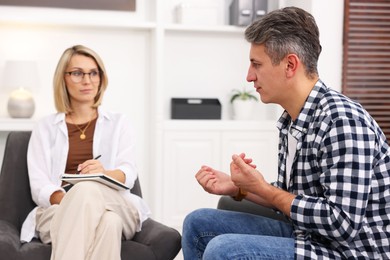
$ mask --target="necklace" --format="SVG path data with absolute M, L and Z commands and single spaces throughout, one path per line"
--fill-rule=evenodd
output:
M 89 126 L 92 120 L 92 119 L 90 120 L 84 129 L 82 129 L 76 124 L 74 122 L 70 116 L 69 117 L 72 122 L 78 129 L 81 133 L 80 135 L 80 139 L 83 140 L 86 138 L 85 132 Z

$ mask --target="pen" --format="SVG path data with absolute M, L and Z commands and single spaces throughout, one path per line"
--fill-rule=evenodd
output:
M 92 159 L 95 160 L 96 160 L 100 158 L 102 156 L 100 155 L 99 155 L 94 158 Z M 81 170 L 79 171 L 77 171 L 76 174 L 80 174 Z

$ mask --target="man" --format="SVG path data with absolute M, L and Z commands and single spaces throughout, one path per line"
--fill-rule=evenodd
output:
M 390 155 L 385 136 L 377 124 L 359 104 L 330 89 L 318 78 L 317 63 L 321 48 L 318 29 L 313 16 L 300 8 L 288 7 L 270 13 L 247 28 L 245 32 L 246 39 L 251 43 L 249 68 L 247 80 L 253 83 L 263 102 L 280 104 L 285 110 L 278 122 L 279 136 L 279 172 L 277 181 L 272 185 L 266 182 L 251 160 L 245 154 L 233 155 L 229 175 L 204 165 L 196 175 L 197 181 L 210 194 L 229 195 L 238 200 L 246 199 L 281 212 L 286 216 L 288 222 L 281 221 L 250 214 L 212 209 L 202 209 L 192 212 L 184 221 L 182 246 L 185 259 L 294 259 L 390 259 Z

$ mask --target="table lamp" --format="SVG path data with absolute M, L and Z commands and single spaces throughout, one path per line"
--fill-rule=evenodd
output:
M 6 62 L 3 77 L 3 87 L 10 92 L 7 107 L 9 115 L 13 118 L 30 118 L 34 114 L 35 108 L 35 104 L 32 93 L 30 91 L 35 88 L 37 88 L 38 82 L 38 72 L 37 65 L 35 61 L 19 60 L 11 60 Z

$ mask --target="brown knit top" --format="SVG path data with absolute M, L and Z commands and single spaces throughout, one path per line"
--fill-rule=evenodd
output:
M 93 139 L 97 118 L 96 118 L 91 121 L 88 127 L 88 122 L 84 124 L 78 125 L 67 123 L 69 143 L 69 150 L 68 155 L 65 172 L 68 173 L 76 173 L 78 165 L 88 160 L 93 158 Z M 85 139 L 81 139 L 80 136 L 82 133 L 79 129 L 83 130 L 86 128 L 85 133 Z

